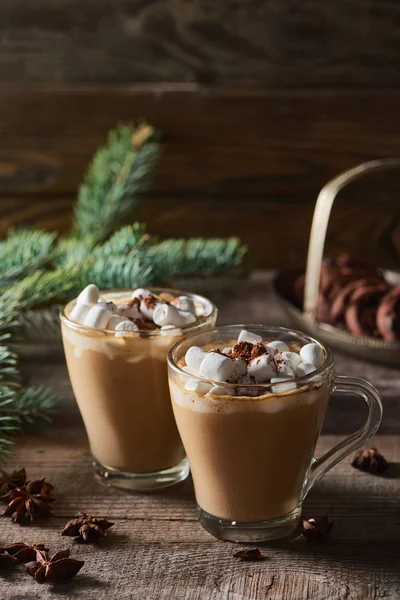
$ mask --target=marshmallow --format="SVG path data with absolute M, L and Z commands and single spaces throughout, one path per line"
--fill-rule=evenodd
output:
M 245 385 L 237 388 L 237 396 L 247 396 L 254 397 L 259 395 L 259 389 L 256 387 L 248 387 Z M 247 373 L 243 376 L 239 378 L 238 383 L 242 384 L 246 384 L 250 385 L 255 383 L 255 378 Z
M 295 389 L 296 389 L 296 383 L 292 382 L 285 385 L 281 383 L 290 380 L 290 377 L 277 377 L 275 378 L 271 378 L 271 383 L 278 383 L 281 385 L 273 386 L 271 387 L 273 393 L 281 393 Z
M 227 347 L 223 349 L 222 352 L 224 354 L 228 354 L 232 351 L 232 347 Z
M 153 320 L 154 312 L 156 307 L 160 302 L 156 297 L 151 294 L 141 300 L 140 307 L 140 311 L 143 316 L 149 320 Z
M 185 389 L 191 391 L 204 395 L 208 393 L 211 390 L 213 386 L 211 384 L 193 379 L 188 379 L 186 383 L 185 384 Z
M 266 353 L 249 361 L 248 366 L 248 374 L 254 377 L 256 383 L 260 383 L 265 382 L 273 377 L 277 374 L 276 366 L 273 357 L 268 353 Z
M 189 312 L 195 315 L 196 315 L 196 310 L 195 305 L 193 301 L 190 297 L 186 296 L 180 296 L 173 299 L 170 304 L 182 311 Z
M 262 342 L 262 336 L 257 335 L 250 332 L 246 330 L 242 330 L 239 335 L 238 338 L 238 342 L 242 342 L 243 341 L 253 343 Z
M 185 361 L 187 366 L 192 372 L 196 374 L 200 374 L 200 366 L 203 360 L 207 356 L 207 352 L 200 348 L 196 346 L 192 346 L 187 350 L 185 357 Z
M 278 353 L 274 357 L 274 358 L 278 375 L 281 377 L 293 378 L 294 376 L 295 368 L 292 363 L 291 357 L 287 357 L 283 356 L 284 353 Z M 286 354 L 293 354 L 291 353 L 285 353 Z
M 99 295 L 99 290 L 96 285 L 90 284 L 84 288 L 77 298 L 77 304 L 95 304 L 99 299 L 100 293 Z
M 325 360 L 323 350 L 319 344 L 315 343 L 311 343 L 303 346 L 300 350 L 300 355 L 304 363 L 310 363 L 318 368 Z
M 276 340 L 278 341 L 273 341 L 266 344 L 267 349 L 273 354 L 275 354 L 278 352 L 284 352 L 289 351 L 289 347 L 288 346 L 285 342 L 280 341 Z
M 76 303 L 69 316 L 69 320 L 83 324 L 88 313 L 91 308 L 91 306 L 87 304 Z
M 189 312 L 179 310 L 170 304 L 158 303 L 154 310 L 153 317 L 154 323 L 160 326 L 169 325 L 181 327 L 182 326 L 188 325 L 196 321 L 195 315 Z
M 200 375 L 207 379 L 222 382 L 227 382 L 234 378 L 236 366 L 235 361 L 221 354 L 214 352 L 209 352 L 204 358 L 200 366 Z
M 137 319 L 141 318 L 141 315 L 137 303 L 127 302 L 120 304 L 116 307 L 116 311 L 118 315 L 132 319 Z
M 233 389 L 228 388 L 221 386 L 214 386 L 209 390 L 209 394 L 213 395 L 222 396 L 227 396 L 225 395 L 231 396 L 235 395 L 235 393 Z
M 138 288 L 132 293 L 131 298 L 144 298 L 153 294 L 148 290 L 140 288 Z
M 245 376 L 247 373 L 247 362 L 241 359 L 233 359 L 234 365 L 235 365 L 234 372 L 234 373 L 230 381 L 231 383 L 237 382 L 239 378 Z
M 315 371 L 317 367 L 310 363 L 303 362 L 296 367 L 295 373 L 296 377 L 302 377 L 311 373 Z
M 90 327 L 101 329 L 105 329 L 109 321 L 112 316 L 111 312 L 100 303 L 92 306 L 88 312 L 86 317 L 84 321 L 84 325 Z
M 294 372 L 296 368 L 302 361 L 303 360 L 301 358 L 297 352 L 284 351 L 279 354 L 276 358 L 279 357 L 280 359 L 287 360 L 289 361 L 293 369 Z
M 136 332 L 140 329 L 139 328 L 136 324 L 131 321 L 127 320 L 124 320 L 116 325 L 115 330 L 116 331 L 115 336 L 117 337 L 121 337 L 125 335 L 129 332 Z
M 115 315 L 112 315 L 108 323 L 107 328 L 110 329 L 116 329 L 117 325 L 118 325 L 123 322 L 130 322 L 128 321 L 130 320 L 123 316 L 117 315 L 113 314 Z

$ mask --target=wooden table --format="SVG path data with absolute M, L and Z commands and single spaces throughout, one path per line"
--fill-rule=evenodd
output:
M 53 425 L 33 430 L 18 440 L 15 457 L 8 461 L 7 468 L 25 466 L 30 478 L 47 477 L 56 487 L 55 517 L 22 527 L 5 518 L 0 520 L 0 538 L 2 545 L 18 541 L 49 544 L 51 550 L 71 547 L 74 556 L 87 562 L 73 582 L 55 586 L 37 584 L 20 570 L 1 578 L 0 595 L 1 600 L 45 600 L 50 598 L 98 600 L 239 600 L 262 599 L 283 600 L 400 599 L 400 451 L 398 397 L 400 382 L 398 371 L 337 356 L 337 371 L 343 374 L 360 374 L 372 380 L 382 393 L 386 414 L 380 434 L 374 442 L 392 463 L 385 476 L 375 476 L 355 471 L 347 459 L 335 467 L 311 492 L 305 503 L 304 515 L 310 517 L 328 513 L 335 523 L 331 536 L 324 545 L 310 545 L 302 536 L 290 542 L 269 544 L 262 548 L 267 560 L 259 563 L 242 563 L 232 556 L 238 548 L 235 544 L 217 541 L 201 529 L 198 523 L 191 479 L 169 490 L 149 495 L 130 494 L 104 487 L 93 479 L 89 451 L 79 414 L 73 401 L 64 364 L 60 361 L 24 365 L 25 381 L 50 383 L 62 393 L 64 399 Z M 268 274 L 258 273 L 248 282 L 221 282 L 207 291 L 221 306 L 221 323 L 244 321 L 284 323 L 284 318 L 270 290 Z M 79 510 L 106 517 L 116 523 L 99 546 L 77 544 L 59 534 L 65 524 Z M 355 403 L 333 400 L 318 447 L 318 454 L 325 451 L 361 422 L 361 408 Z

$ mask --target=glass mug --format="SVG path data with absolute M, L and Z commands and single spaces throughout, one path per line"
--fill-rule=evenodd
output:
M 148 288 L 153 293 L 177 296 L 184 295 L 191 298 L 202 315 L 194 324 L 183 329 L 173 328 L 166 330 L 140 330 L 118 337 L 115 331 L 88 327 L 72 321 L 68 317 L 75 304 L 75 300 L 69 303 L 60 314 L 63 343 L 71 383 L 88 435 L 96 476 L 109 485 L 139 491 L 159 489 L 183 480 L 189 475 L 189 467 L 173 416 L 168 388 L 167 369 L 167 352 L 172 343 L 181 338 L 185 333 L 198 332 L 215 325 L 218 309 L 207 298 L 181 291 L 159 288 Z M 133 290 L 113 290 L 100 293 L 105 302 L 112 301 L 116 303 L 130 299 Z
M 168 354 L 169 383 L 174 413 L 180 435 L 190 463 L 201 525 L 214 536 L 231 541 L 246 542 L 266 541 L 286 536 L 294 530 L 300 518 L 303 500 L 311 488 L 327 471 L 374 435 L 380 424 L 382 416 L 382 405 L 376 389 L 366 380 L 333 375 L 333 362 L 330 350 L 314 339 L 302 333 L 283 328 L 258 325 L 235 325 L 216 328 L 189 336 L 173 345 Z M 281 339 L 296 349 L 308 343 L 318 343 L 323 349 L 325 361 L 317 370 L 310 374 L 289 382 L 270 384 L 242 384 L 212 383 L 228 388 L 232 395 L 218 396 L 204 395 L 210 385 L 196 386 L 195 382 L 208 382 L 182 370 L 186 351 L 192 346 L 221 349 L 234 345 L 242 328 L 262 336 L 264 342 Z M 368 417 L 362 428 L 319 458 L 314 458 L 314 451 L 321 429 L 331 391 L 356 394 L 364 399 L 368 407 Z

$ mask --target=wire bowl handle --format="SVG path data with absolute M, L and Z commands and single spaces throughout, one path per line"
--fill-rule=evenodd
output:
M 320 284 L 321 270 L 326 236 L 329 220 L 333 203 L 338 193 L 350 183 L 360 178 L 367 173 L 393 167 L 400 167 L 400 157 L 389 157 L 363 163 L 340 174 L 326 184 L 321 190 L 317 199 L 312 222 L 308 251 L 305 281 L 304 306 L 304 315 L 311 326 L 317 323 L 317 307 Z

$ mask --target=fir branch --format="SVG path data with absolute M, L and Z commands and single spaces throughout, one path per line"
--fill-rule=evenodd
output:
M 11 281 L 23 275 L 25 275 L 49 261 L 52 246 L 56 236 L 56 233 L 48 233 L 36 230 L 30 230 L 22 229 L 10 231 L 5 239 L 0 242 L 0 285 L 5 285 Z
M 89 167 L 83 184 L 79 189 L 75 212 L 74 233 L 82 239 L 88 238 L 94 243 L 104 241 L 127 216 L 131 214 L 137 203 L 137 195 L 149 189 L 152 173 L 159 154 L 159 147 L 153 127 L 143 123 L 138 125 L 131 125 L 119 126 L 109 134 L 107 145 L 97 151 Z
M 121 256 L 127 255 L 133 251 L 144 251 L 151 237 L 146 232 L 146 225 L 139 223 L 135 223 L 132 225 L 123 227 L 115 233 L 114 233 L 110 239 L 101 246 L 94 250 L 94 256 L 110 257 L 118 255 Z
M 38 418 L 51 422 L 50 416 L 56 412 L 55 406 L 59 399 L 50 389 L 44 386 L 38 386 L 36 387 L 30 387 L 18 390 L 12 405 L 12 411 L 18 419 L 20 426 L 33 423 Z
M 172 239 L 161 242 L 149 248 L 148 257 L 152 263 L 162 264 L 165 280 L 191 275 L 207 276 L 233 270 L 239 267 L 247 250 L 241 243 L 238 238 L 216 239 L 200 239 Z
M 18 373 L 16 366 L 17 362 L 17 358 L 15 354 L 9 350 L 8 346 L 0 345 L 0 381 L 14 379 L 17 377 Z M 6 337 L 6 339 L 10 336 L 0 336 L 0 341 L 3 341 Z
M 93 263 L 86 268 L 83 277 L 82 286 L 95 282 L 100 289 L 129 288 L 154 284 L 160 280 L 161 274 L 157 267 L 148 261 L 145 256 L 132 254 L 125 256 L 103 256 L 99 253 Z

